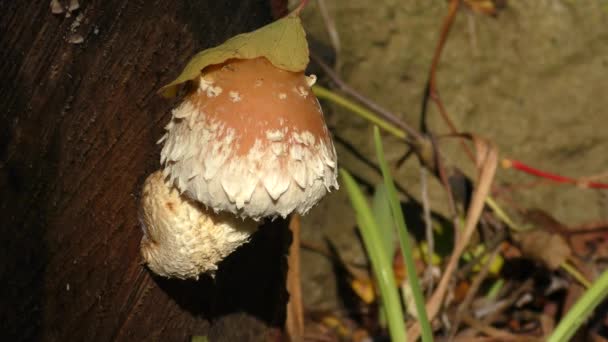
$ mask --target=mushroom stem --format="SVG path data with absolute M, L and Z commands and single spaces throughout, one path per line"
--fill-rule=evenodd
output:
M 141 211 L 144 236 L 141 241 L 141 253 L 149 269 L 161 276 L 185 279 L 192 278 L 197 279 L 203 272 L 213 276 L 218 267 L 218 263 L 240 246 L 249 241 L 250 236 L 258 228 L 254 220 L 242 220 L 226 213 L 217 214 L 205 208 L 200 204 L 184 197 L 173 187 L 166 182 L 162 172 L 158 171 L 148 177 L 144 185 L 141 201 Z

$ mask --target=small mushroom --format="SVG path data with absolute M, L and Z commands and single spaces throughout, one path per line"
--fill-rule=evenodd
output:
M 306 77 L 303 72 L 289 72 L 273 66 L 265 57 L 243 60 L 233 59 L 221 64 L 205 68 L 196 83 L 196 87 L 172 113 L 172 118 L 160 143 L 164 143 L 161 154 L 161 163 L 171 183 L 187 196 L 218 212 L 230 212 L 238 216 L 259 219 L 263 217 L 287 216 L 293 211 L 304 214 L 332 189 L 338 189 L 336 153 L 324 120 L 321 108 L 311 89 L 316 77 Z
M 257 227 L 256 223 L 251 220 L 241 220 L 227 213 L 218 214 L 204 208 L 199 204 L 181 196 L 178 191 L 166 182 L 162 172 L 158 171 L 148 177 L 144 185 L 141 201 L 141 210 L 144 235 L 141 242 L 141 253 L 148 267 L 156 274 L 167 277 L 174 277 L 183 279 L 192 278 L 198 279 L 200 273 L 207 273 L 213 275 L 217 268 L 217 264 L 239 246 L 247 241 Z

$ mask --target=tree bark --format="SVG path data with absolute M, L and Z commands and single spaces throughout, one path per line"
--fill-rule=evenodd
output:
M 0 187 L 2 191 L 0 202 L 0 284 L 0 320 L 2 340 L 95 341 L 183 341 L 196 334 L 209 335 L 211 341 L 261 340 L 270 328 L 282 326 L 287 295 L 285 289 L 285 256 L 289 236 L 283 223 L 260 230 L 250 243 L 225 260 L 215 280 L 205 277 L 196 282 L 172 281 L 153 277 L 141 264 L 138 245 L 142 235 L 138 220 L 138 202 L 141 186 L 147 175 L 159 168 L 159 148 L 156 144 L 177 100 L 166 100 L 155 94 L 159 87 L 171 81 L 195 52 L 218 44 L 235 34 L 252 30 L 272 20 L 270 1 L 187 1 L 81 0 L 77 9 L 54 14 L 47 1 L 0 1 L 0 125 Z

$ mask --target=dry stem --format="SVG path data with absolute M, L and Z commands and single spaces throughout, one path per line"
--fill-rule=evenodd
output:
M 304 320 L 302 298 L 300 270 L 300 233 L 301 227 L 299 214 L 292 214 L 289 226 L 292 233 L 292 242 L 290 248 L 288 260 L 287 288 L 290 296 L 287 308 L 286 330 L 292 342 L 298 342 L 303 340 L 304 332 Z

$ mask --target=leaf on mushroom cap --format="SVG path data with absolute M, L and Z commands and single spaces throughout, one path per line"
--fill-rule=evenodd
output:
M 264 56 L 276 67 L 289 71 L 295 72 L 304 71 L 309 62 L 309 52 L 305 33 L 298 15 L 292 14 L 251 32 L 240 34 L 231 38 L 219 46 L 204 50 L 196 54 L 188 63 L 180 75 L 172 82 L 162 87 L 159 91 L 165 97 L 174 97 L 178 86 L 199 76 L 202 70 L 208 66 L 222 63 L 229 59 L 251 59 Z

